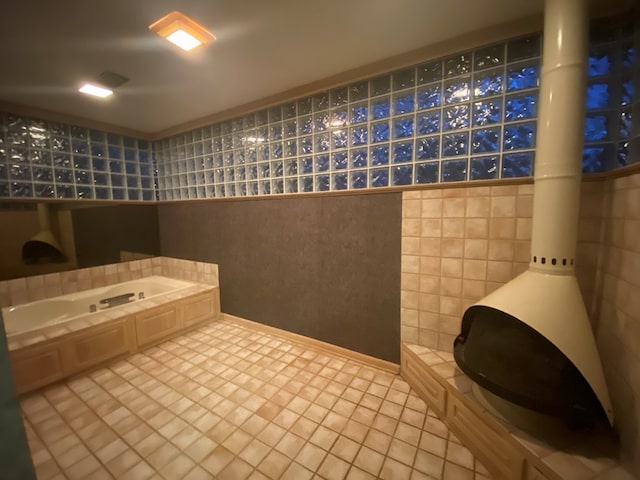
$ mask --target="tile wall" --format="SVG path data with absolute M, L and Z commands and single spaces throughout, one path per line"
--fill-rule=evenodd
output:
M 142 278 L 153 275 L 161 275 L 182 280 L 219 286 L 218 271 L 218 264 L 164 257 L 151 258 L 124 262 L 43 275 L 38 275 L 4 281 L 0 281 L 0 308 L 12 306 L 105 286 Z
M 148 141 L 73 125 L 17 116 L 0 112 L 0 198 L 38 198 L 124 200 L 156 200 L 155 169 L 152 152 L 152 145 Z

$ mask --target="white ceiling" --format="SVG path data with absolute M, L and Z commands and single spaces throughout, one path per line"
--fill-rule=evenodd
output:
M 59 0 L 10 0 L 3 2 L 0 18 L 0 101 L 36 107 L 146 132 L 156 132 L 361 66 L 479 29 L 538 13 L 542 10 L 542 0 L 199 0 Z M 172 10 L 181 10 L 218 36 L 214 43 L 189 53 L 183 52 L 148 30 L 148 25 Z M 76 91 L 81 82 L 95 77 L 106 69 L 131 78 L 108 102 L 81 96 Z

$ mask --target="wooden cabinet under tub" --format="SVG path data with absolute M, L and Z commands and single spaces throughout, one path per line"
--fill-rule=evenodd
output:
M 213 294 L 209 293 L 200 294 L 186 299 L 180 305 L 181 310 L 182 326 L 184 328 L 188 328 L 212 317 L 215 313 L 220 311 L 220 303 L 217 289 Z
M 178 305 L 172 304 L 140 313 L 135 315 L 135 327 L 138 345 L 143 346 L 150 345 L 171 335 L 179 331 L 181 327 L 178 312 Z
M 65 345 L 63 341 L 56 341 L 54 342 L 45 342 L 27 347 L 23 349 L 9 353 L 11 363 L 11 367 L 15 385 L 18 394 L 25 393 L 55 382 L 65 377 L 64 347 Z
M 68 357 L 69 369 L 73 374 L 115 358 L 134 352 L 136 347 L 132 319 L 129 317 L 124 319 L 118 320 L 94 327 L 88 331 L 79 331 L 71 337 L 66 353 Z

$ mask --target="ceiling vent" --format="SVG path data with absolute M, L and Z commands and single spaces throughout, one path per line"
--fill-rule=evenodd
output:
M 113 89 L 121 86 L 130 80 L 130 79 L 124 76 L 114 72 L 106 70 L 102 72 L 97 79 L 97 83 L 109 88 Z

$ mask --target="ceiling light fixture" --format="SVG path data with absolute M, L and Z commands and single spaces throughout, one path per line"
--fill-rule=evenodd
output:
M 89 95 L 96 96 L 96 97 L 105 98 L 111 96 L 113 93 L 113 91 L 95 84 L 89 83 L 85 83 L 79 88 L 79 92 Z
M 188 51 L 201 45 L 213 41 L 216 37 L 195 21 L 178 11 L 173 11 L 149 26 L 149 29 L 181 48 Z

